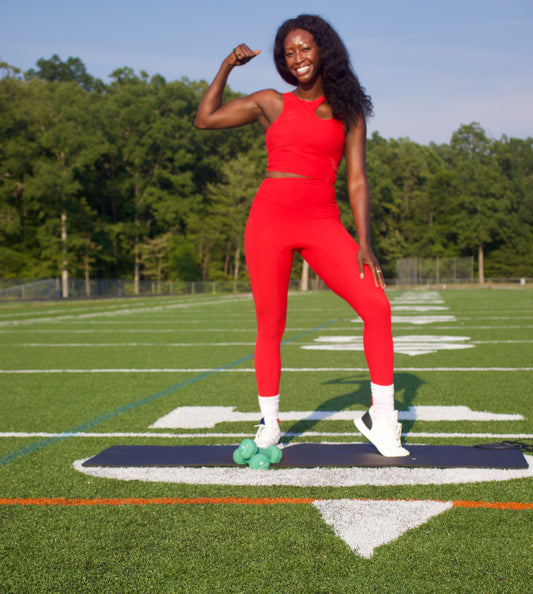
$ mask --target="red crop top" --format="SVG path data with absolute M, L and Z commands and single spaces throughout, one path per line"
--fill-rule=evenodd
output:
M 268 155 L 267 171 L 283 172 L 296 174 L 333 184 L 336 179 L 337 169 L 344 153 L 345 139 L 344 125 L 339 121 L 332 118 L 325 120 L 318 117 L 315 112 L 318 107 L 325 99 L 322 97 L 313 101 L 305 101 L 295 96 L 292 92 L 283 93 L 283 109 L 281 114 L 270 126 L 266 132 L 266 144 Z

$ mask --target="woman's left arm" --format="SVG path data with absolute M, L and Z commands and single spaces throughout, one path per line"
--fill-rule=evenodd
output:
M 366 172 L 366 124 L 363 116 L 361 115 L 357 124 L 351 127 L 346 135 L 345 156 L 347 171 L 347 180 L 349 200 L 357 232 L 359 249 L 358 254 L 358 265 L 361 278 L 364 278 L 364 266 L 367 265 L 370 269 L 376 285 L 385 288 L 384 278 L 378 261 L 372 249 L 370 241 L 370 196 Z

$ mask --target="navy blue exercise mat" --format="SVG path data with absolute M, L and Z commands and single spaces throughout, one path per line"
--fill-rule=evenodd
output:
M 528 464 L 519 448 L 505 447 L 438 445 L 408 445 L 410 456 L 391 458 L 381 456 L 371 444 L 307 444 L 291 445 L 283 449 L 283 459 L 273 468 L 308 467 L 419 467 L 452 468 L 470 467 L 475 468 L 527 468 Z M 213 445 L 168 446 L 152 445 L 118 445 L 107 448 L 92 458 L 84 462 L 82 466 L 115 467 L 225 467 L 236 466 L 233 460 L 233 452 L 237 446 Z

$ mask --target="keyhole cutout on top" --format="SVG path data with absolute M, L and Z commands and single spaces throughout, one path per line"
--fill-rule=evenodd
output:
M 323 102 L 318 105 L 315 111 L 315 115 L 320 119 L 326 121 L 332 119 L 333 117 L 331 109 L 327 103 Z

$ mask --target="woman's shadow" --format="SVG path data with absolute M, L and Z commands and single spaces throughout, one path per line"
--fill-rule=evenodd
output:
M 355 405 L 361 405 L 368 408 L 371 402 L 370 388 L 368 376 L 351 376 L 323 382 L 323 385 L 355 386 L 354 390 L 336 396 L 325 401 L 314 411 L 313 416 L 296 421 L 285 433 L 285 442 L 289 443 L 302 434 L 312 431 L 317 424 L 335 413 L 349 408 Z M 408 410 L 415 400 L 419 387 L 425 383 L 416 375 L 409 373 L 402 372 L 395 374 L 395 407 L 399 410 Z M 414 420 L 403 420 L 402 425 L 403 432 L 408 433 L 412 428 Z M 354 410 L 354 419 L 357 414 Z M 317 414 L 322 412 L 324 415 Z

